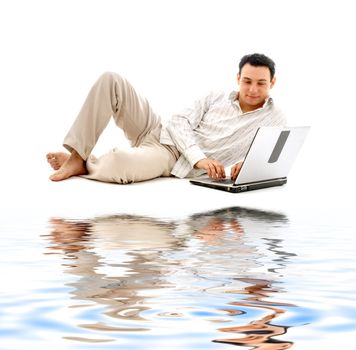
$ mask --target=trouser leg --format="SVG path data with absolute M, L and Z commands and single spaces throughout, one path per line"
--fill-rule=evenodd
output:
M 97 142 L 99 137 L 107 125 L 112 115 L 118 127 L 121 127 L 132 146 L 138 146 L 147 134 L 160 127 L 160 117 L 154 113 L 147 100 L 138 94 L 127 80 L 115 73 L 104 73 L 97 81 L 92 88 L 78 116 L 64 140 L 64 146 L 71 152 L 74 148 L 84 160 L 86 160 Z
M 163 176 L 169 176 L 172 169 L 179 156 L 178 151 L 173 147 L 160 144 L 159 139 L 159 135 L 160 127 L 158 129 L 146 136 L 139 146 L 126 149 L 119 149 L 115 148 L 111 151 L 98 158 L 91 155 L 88 159 L 86 164 L 89 174 L 84 177 L 96 180 L 107 182 L 112 182 L 124 184 L 143 181 Z

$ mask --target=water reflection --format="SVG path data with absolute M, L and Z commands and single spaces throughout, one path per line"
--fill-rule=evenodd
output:
M 253 347 L 253 349 L 265 350 L 284 349 L 289 349 L 294 343 L 287 341 L 282 341 L 275 339 L 275 336 L 284 335 L 289 327 L 272 323 L 270 322 L 274 319 L 285 312 L 284 307 L 293 305 L 284 303 L 270 302 L 266 300 L 270 295 L 270 293 L 278 292 L 278 289 L 273 289 L 271 286 L 271 281 L 247 279 L 240 279 L 251 285 L 240 291 L 240 293 L 245 293 L 252 296 L 246 298 L 241 302 L 233 302 L 230 304 L 244 307 L 258 308 L 269 311 L 271 312 L 267 315 L 255 320 L 246 325 L 221 328 L 219 330 L 223 332 L 244 334 L 246 336 L 235 339 L 231 339 L 215 340 L 216 342 Z
M 168 288 L 169 284 L 164 279 L 166 263 L 160 254 L 167 248 L 174 248 L 179 249 L 181 243 L 170 234 L 174 228 L 174 224 L 140 216 L 120 215 L 116 216 L 99 217 L 89 221 L 82 222 L 59 219 L 52 219 L 50 223 L 52 230 L 49 239 L 52 245 L 48 247 L 51 252 L 62 251 L 69 262 L 64 264 L 67 268 L 66 272 L 79 277 L 76 281 L 66 284 L 73 287 L 73 299 L 85 300 L 109 306 L 105 314 L 119 319 L 139 320 L 143 311 L 147 309 L 144 305 L 147 297 L 144 292 L 154 289 Z M 99 322 L 92 324 L 81 325 L 82 327 L 102 330 L 131 331 L 146 330 L 146 328 L 138 327 L 117 327 Z
M 233 301 L 228 305 L 241 306 L 241 312 L 247 308 L 255 308 L 268 311 L 267 315 L 241 326 L 219 328 L 220 332 L 235 333 L 246 335 L 236 338 L 213 340 L 218 342 L 250 347 L 254 349 L 266 350 L 289 349 L 294 343 L 287 341 L 279 341 L 273 337 L 287 333 L 288 327 L 270 322 L 285 312 L 284 307 L 295 307 L 286 303 L 271 302 L 267 300 L 272 294 L 280 292 L 281 288 L 273 287 L 274 281 L 259 278 L 236 278 L 236 280 L 244 282 L 247 286 L 233 292 L 238 294 L 247 296 L 238 301 Z M 208 243 L 217 246 L 226 234 L 232 232 L 236 240 L 249 230 L 252 235 L 262 230 L 265 234 L 270 226 L 274 227 L 283 226 L 289 222 L 284 214 L 237 207 L 233 207 L 192 216 L 193 225 L 198 236 Z M 267 269 L 270 272 L 276 273 L 285 267 L 289 258 L 296 255 L 285 251 L 281 248 L 284 240 L 262 236 L 267 249 L 276 255 L 271 259 L 275 264 Z M 256 249 L 260 245 L 256 242 L 248 252 L 252 254 L 245 261 L 250 263 L 244 265 L 244 270 L 247 266 L 252 269 L 250 258 L 257 258 Z M 237 254 L 241 255 L 241 247 L 245 250 L 248 245 L 240 245 Z M 231 246 L 234 252 L 237 246 Z M 228 247 L 224 246 L 225 254 Z M 255 260 L 252 265 L 256 264 Z
M 82 221 L 55 219 L 50 220 L 51 231 L 47 238 L 50 243 L 45 253 L 63 253 L 65 272 L 75 276 L 75 280 L 66 284 L 73 287 L 72 298 L 79 302 L 72 307 L 88 308 L 94 305 L 105 306 L 101 313 L 109 317 L 104 319 L 97 314 L 87 322 L 80 324 L 81 328 L 103 331 L 120 332 L 135 332 L 150 331 L 161 318 L 191 318 L 199 324 L 200 318 L 214 326 L 215 333 L 207 326 L 207 334 L 214 342 L 245 346 L 258 349 L 286 349 L 292 347 L 292 342 L 275 339 L 286 332 L 288 328 L 273 321 L 293 305 L 267 300 L 284 291 L 281 286 L 283 271 L 294 254 L 283 251 L 283 240 L 279 237 L 288 221 L 286 216 L 279 213 L 236 207 L 231 207 L 213 211 L 195 214 L 183 220 L 160 220 L 143 216 L 121 215 L 102 217 Z M 161 300 L 173 300 L 186 299 L 187 292 L 191 299 L 184 304 L 169 305 Z M 211 301 L 223 297 L 224 305 L 214 306 Z M 217 323 L 234 323 L 229 327 L 216 328 Z M 217 332 L 230 334 L 227 338 L 216 337 Z M 216 309 L 205 316 L 202 309 Z M 152 310 L 158 311 L 152 316 Z

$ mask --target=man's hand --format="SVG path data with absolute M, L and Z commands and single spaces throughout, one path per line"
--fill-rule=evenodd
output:
M 237 176 L 239 173 L 242 166 L 243 162 L 240 162 L 236 164 L 231 168 L 231 178 L 233 181 L 236 180 Z
M 198 161 L 194 166 L 195 168 L 200 169 L 205 169 L 207 172 L 209 177 L 215 179 L 219 179 L 224 178 L 226 177 L 225 172 L 224 166 L 219 162 L 211 159 L 206 158 Z

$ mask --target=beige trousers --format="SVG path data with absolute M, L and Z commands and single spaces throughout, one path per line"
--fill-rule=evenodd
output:
M 106 182 L 114 182 L 123 184 L 142 181 L 162 176 L 169 176 L 179 154 L 175 147 L 163 145 L 159 142 L 161 127 L 160 117 L 154 113 L 147 100 L 139 95 L 127 80 L 115 73 L 104 73 L 93 86 L 78 116 L 65 138 L 63 146 L 70 151 L 76 150 L 85 161 L 88 173 L 85 177 Z M 121 128 L 133 147 L 126 149 L 115 148 L 97 159 L 91 152 L 108 123 L 112 116 L 117 126 Z

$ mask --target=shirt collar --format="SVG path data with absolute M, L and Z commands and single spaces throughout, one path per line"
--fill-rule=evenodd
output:
M 241 109 L 238 98 L 239 96 L 239 92 L 237 91 L 232 91 L 229 96 L 229 98 L 232 102 L 233 103 L 237 105 L 241 112 Z M 269 105 L 273 103 L 273 100 L 271 96 L 267 97 L 262 107 L 250 112 L 246 112 L 249 113 L 254 112 L 258 110 L 263 109 Z

